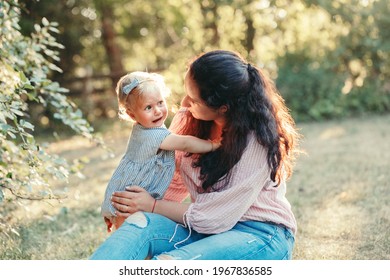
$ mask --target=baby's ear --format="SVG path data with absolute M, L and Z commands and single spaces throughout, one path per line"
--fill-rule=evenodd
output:
M 135 121 L 136 121 L 135 116 L 132 112 L 131 109 L 127 108 L 126 107 L 126 112 L 128 115 L 129 116 Z

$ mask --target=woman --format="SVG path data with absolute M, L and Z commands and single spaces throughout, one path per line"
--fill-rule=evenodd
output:
M 137 186 L 128 187 L 126 192 L 114 193 L 112 200 L 118 216 L 127 217 L 126 222 L 104 242 L 90 259 L 144 259 L 148 257 L 154 259 L 291 259 L 296 229 L 296 222 L 289 203 L 285 197 L 286 187 L 285 181 L 291 174 L 298 136 L 294 123 L 282 99 L 272 84 L 261 71 L 234 52 L 218 50 L 206 53 L 195 59 L 190 65 L 185 77 L 185 85 L 186 95 L 182 102 L 183 109 L 176 115 L 170 129 L 181 134 L 189 134 L 205 139 L 221 142 L 221 146 L 215 151 L 201 155 L 180 153 L 176 155 L 181 177 L 176 177 L 163 200 L 156 200 L 143 189 Z M 191 203 L 182 203 L 174 201 L 183 198 L 183 183 L 191 197 Z

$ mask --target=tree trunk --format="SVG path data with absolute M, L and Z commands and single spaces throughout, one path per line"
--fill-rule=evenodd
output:
M 124 68 L 122 62 L 122 54 L 121 50 L 116 42 L 116 33 L 114 29 L 113 22 L 113 8 L 111 3 L 109 2 L 104 3 L 104 1 L 96 1 L 96 8 L 98 9 L 101 16 L 102 28 L 102 36 L 103 44 L 105 48 L 108 62 L 111 73 L 111 78 L 113 86 L 115 86 L 120 77 L 124 74 Z
M 248 55 L 251 56 L 255 48 L 254 43 L 256 32 L 254 25 L 253 18 L 252 2 L 251 0 L 247 0 L 245 5 L 244 10 L 245 21 L 247 29 L 246 30 L 245 39 L 243 43 L 246 49 Z
M 245 47 L 246 49 L 249 56 L 254 49 L 254 45 L 255 33 L 256 31 L 253 24 L 253 21 L 250 14 L 248 13 L 246 16 L 246 26 L 247 24 L 246 37 Z

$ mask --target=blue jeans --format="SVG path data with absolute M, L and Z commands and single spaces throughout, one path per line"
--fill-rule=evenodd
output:
M 210 235 L 197 233 L 194 230 L 190 231 L 179 224 L 159 214 L 137 212 L 128 218 L 93 254 L 90 259 L 94 260 L 103 259 L 126 260 L 140 260 L 148 258 L 157 259 L 194 260 L 192 259 L 211 260 L 264 260 L 291 259 L 294 242 L 294 237 L 290 230 L 284 227 L 268 223 L 255 221 L 239 222 L 231 230 L 218 234 Z

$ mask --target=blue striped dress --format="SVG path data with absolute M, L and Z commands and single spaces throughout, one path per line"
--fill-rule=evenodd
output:
M 146 128 L 139 124 L 134 124 L 128 143 L 126 151 L 117 168 L 114 172 L 108 184 L 105 194 L 104 200 L 101 207 L 101 212 L 104 217 L 110 218 L 115 216 L 115 209 L 111 204 L 110 199 L 114 191 L 124 191 L 126 186 L 136 185 L 141 187 L 148 191 L 154 198 L 161 199 L 168 187 L 172 179 L 175 169 L 175 151 L 160 150 L 159 148 L 162 142 L 171 132 L 165 126 L 153 128 Z

